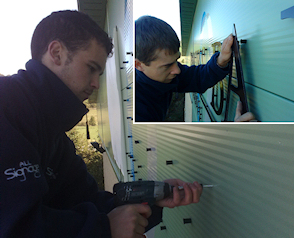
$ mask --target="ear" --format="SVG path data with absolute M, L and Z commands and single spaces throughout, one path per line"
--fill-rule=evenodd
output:
M 64 47 L 61 42 L 60 42 L 56 40 L 54 41 L 52 41 L 49 45 L 47 51 L 50 61 L 56 65 L 59 66 L 63 63 L 62 62 L 64 51 Z
M 140 71 L 143 72 L 144 72 L 144 68 L 145 64 L 141 62 L 141 61 L 136 58 L 135 59 L 135 68 Z

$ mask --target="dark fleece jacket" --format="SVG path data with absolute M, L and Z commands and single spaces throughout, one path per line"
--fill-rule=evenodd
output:
M 103 191 L 99 191 L 96 182 L 87 171 L 84 161 L 75 152 L 75 147 L 65 133 L 80 121 L 88 110 L 59 78 L 41 63 L 37 61 L 31 60 L 26 65 L 27 70 L 20 70 L 16 75 L 0 78 L 0 169 L 1 173 L 0 200 L 0 237 L 101 237 L 105 238 L 111 237 L 109 221 L 107 215 L 113 208 L 113 194 Z M 161 221 L 162 209 L 157 208 L 156 217 L 151 224 L 156 225 Z
M 181 73 L 169 83 L 163 83 L 155 81 L 146 76 L 143 72 L 136 70 L 135 89 L 135 122 L 161 122 L 165 119 L 171 100 L 173 92 L 193 92 L 204 93 L 209 88 L 213 86 L 227 75 L 229 71 L 229 67 L 221 68 L 216 64 L 219 53 L 215 53 L 205 65 L 193 66 L 189 67 L 178 63 Z

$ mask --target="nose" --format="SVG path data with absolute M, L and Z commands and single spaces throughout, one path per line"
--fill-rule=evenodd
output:
M 99 89 L 100 86 L 99 81 L 100 76 L 95 76 L 97 77 L 93 77 L 91 81 L 91 87 L 93 87 L 95 89 Z
M 177 75 L 181 73 L 181 71 L 179 67 L 177 62 L 174 62 L 176 63 L 172 66 L 171 73 L 169 74 Z

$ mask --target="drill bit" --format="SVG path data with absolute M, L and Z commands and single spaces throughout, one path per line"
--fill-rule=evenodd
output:
M 215 186 L 213 185 L 207 185 L 199 184 L 204 188 L 212 188 Z M 179 191 L 180 190 L 183 190 L 184 189 L 183 186 L 178 186 Z
M 215 186 L 213 185 L 202 185 L 203 188 L 213 188 Z

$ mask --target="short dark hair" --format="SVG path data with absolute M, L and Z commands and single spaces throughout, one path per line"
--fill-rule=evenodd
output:
M 176 33 L 170 25 L 164 21 L 160 19 L 156 18 L 152 16 L 143 16 L 135 21 L 135 57 L 146 65 L 150 65 L 151 61 L 156 60 L 156 50 L 161 50 L 166 49 L 170 54 L 174 54 L 179 51 L 180 43 L 179 39 Z
M 102 30 L 95 21 L 92 20 L 87 14 L 76 11 L 66 10 L 52 13 L 41 21 L 37 26 L 33 34 L 31 44 L 31 49 L 32 59 L 36 60 L 41 61 L 44 54 L 46 53 L 48 46 L 52 41 L 57 40 L 64 44 L 68 50 L 71 56 L 79 49 L 87 49 L 92 39 L 96 39 L 98 44 L 102 45 L 105 49 L 108 56 L 112 53 L 113 45 L 110 38 L 108 37 L 107 33 Z

